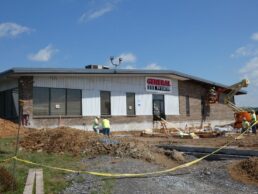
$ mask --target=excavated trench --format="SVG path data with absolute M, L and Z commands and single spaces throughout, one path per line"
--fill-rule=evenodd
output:
M 231 148 L 227 148 L 223 149 L 204 159 L 208 161 L 220 160 L 224 160 L 241 159 L 246 159 L 250 157 L 258 157 L 258 151 L 254 150 L 243 150 Z M 205 147 L 193 146 L 187 146 L 169 145 L 158 145 L 159 148 L 162 148 L 169 151 L 176 150 L 185 153 L 186 155 L 190 155 L 194 156 L 198 158 L 205 156 L 213 152 L 218 148 Z

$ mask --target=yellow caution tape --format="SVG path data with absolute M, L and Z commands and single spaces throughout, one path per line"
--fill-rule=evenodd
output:
M 16 157 L 12 157 L 2 160 L 0 160 L 0 163 L 4 163 L 14 159 Z
M 237 138 L 244 135 L 250 128 L 258 123 L 258 121 L 253 124 L 245 131 L 242 133 L 236 138 L 232 140 L 233 141 L 227 143 L 223 146 L 212 152 L 202 157 L 186 163 L 169 169 L 151 172 L 141 173 L 123 173 L 125 174 L 119 173 L 109 173 L 103 172 L 85 171 L 75 170 L 64 168 L 63 168 L 36 163 L 28 160 L 21 159 L 15 156 L 7 159 L 3 161 L 8 161 L 13 159 L 26 164 L 34 165 L 43 167 L 51 169 L 63 171 L 73 173 L 89 174 L 98 176 L 111 177 L 138 177 L 142 176 L 155 175 L 162 174 L 174 171 L 180 169 L 188 167 L 193 165 L 216 153 L 231 144 L 235 141 L 237 140 Z

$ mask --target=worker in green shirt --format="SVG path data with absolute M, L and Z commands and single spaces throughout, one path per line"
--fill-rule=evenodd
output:
M 256 134 L 256 124 L 254 124 L 257 120 L 257 118 L 254 110 L 252 110 L 251 115 L 251 125 L 253 125 L 252 128 L 252 133 L 255 134 Z
M 241 133 L 245 132 L 250 126 L 250 123 L 245 119 L 247 118 L 243 117 L 242 125 L 242 129 Z

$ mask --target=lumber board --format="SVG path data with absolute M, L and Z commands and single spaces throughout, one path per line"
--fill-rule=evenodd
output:
M 44 194 L 44 189 L 43 174 L 43 170 L 41 169 L 36 169 L 35 173 L 36 171 L 36 194 Z
M 33 190 L 34 183 L 35 179 L 35 169 L 29 169 L 29 171 L 26 182 L 23 194 L 32 194 Z

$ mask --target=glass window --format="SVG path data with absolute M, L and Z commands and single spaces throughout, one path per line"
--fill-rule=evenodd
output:
M 205 116 L 205 97 L 203 96 L 201 96 L 201 112 L 202 116 Z
M 66 89 L 61 89 L 51 88 L 50 91 L 51 91 L 50 100 L 50 115 L 65 115 L 66 113 Z
M 186 115 L 189 116 L 190 116 L 190 103 L 189 96 L 185 96 L 186 104 Z
M 67 115 L 81 115 L 81 90 L 71 89 L 67 89 Z
M 63 115 L 74 115 L 74 116 L 83 114 L 82 113 L 81 107 L 81 90 L 75 89 L 66 89 L 52 88 L 48 88 L 34 87 L 33 90 L 33 114 L 37 116 L 48 115 L 56 115 L 54 116 Z
M 127 115 L 135 115 L 135 93 L 126 93 L 127 110 Z
M 111 107 L 110 96 L 110 92 L 108 91 L 102 91 L 100 92 L 101 104 L 101 115 L 111 115 Z
M 49 115 L 49 88 L 45 88 L 35 87 L 33 89 L 33 114 L 36 115 Z
M 0 92 L 0 117 L 4 118 L 5 116 L 5 97 L 4 92 Z

